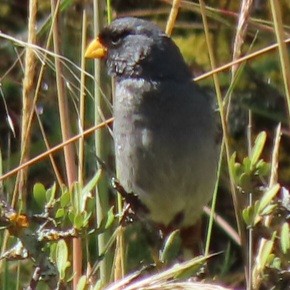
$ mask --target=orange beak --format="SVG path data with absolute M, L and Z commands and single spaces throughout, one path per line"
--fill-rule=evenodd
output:
M 107 48 L 102 44 L 101 43 L 98 38 L 96 38 L 89 44 L 85 52 L 85 57 L 88 58 L 100 58 L 100 59 L 105 57 L 107 53 Z

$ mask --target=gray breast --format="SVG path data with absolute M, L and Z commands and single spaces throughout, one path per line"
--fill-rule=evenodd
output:
M 217 148 L 214 138 L 215 123 L 210 105 L 207 99 L 199 93 L 191 83 L 181 84 L 169 82 L 164 84 L 152 83 L 142 80 L 126 80 L 117 83 L 114 107 L 114 133 L 116 153 L 116 160 L 118 175 L 121 183 L 128 192 L 133 192 L 139 196 L 141 200 L 150 210 L 152 220 L 167 225 L 179 212 L 184 211 L 184 225 L 192 225 L 200 214 L 204 205 L 209 201 L 214 186 L 217 162 Z

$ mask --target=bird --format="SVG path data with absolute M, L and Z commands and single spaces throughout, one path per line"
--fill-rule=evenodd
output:
M 217 125 L 213 101 L 192 79 L 190 70 L 177 46 L 171 38 L 161 29 L 151 21 L 133 17 L 116 18 L 112 23 L 102 29 L 98 36 L 88 46 L 85 53 L 85 58 L 98 58 L 104 60 L 108 74 L 113 77 L 115 84 L 113 108 L 114 121 L 113 128 L 113 135 L 115 146 L 116 169 L 120 183 L 126 191 L 137 195 L 141 202 L 148 210 L 150 220 L 157 224 L 168 226 L 176 224 L 176 227 L 187 227 L 195 224 L 203 212 L 203 208 L 211 199 L 216 180 L 219 151 L 219 144 L 216 137 Z

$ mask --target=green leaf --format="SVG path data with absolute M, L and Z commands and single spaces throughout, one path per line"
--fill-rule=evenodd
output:
M 55 216 L 55 218 L 60 218 L 64 217 L 65 213 L 65 210 L 63 208 L 59 208 L 56 213 Z
M 236 157 L 236 152 L 234 152 L 230 158 L 230 162 L 229 163 L 231 171 L 234 172 L 235 171 Z
M 75 189 L 74 192 L 75 199 L 74 200 L 74 207 L 77 211 L 78 212 L 82 212 L 86 210 L 86 207 L 88 199 L 92 197 L 91 191 L 95 188 L 98 182 L 101 175 L 102 170 L 98 170 L 92 179 L 88 182 L 86 186 L 85 186 L 81 189 L 80 185 L 77 183 L 75 184 L 74 189 Z
M 258 174 L 261 177 L 267 176 L 269 174 L 270 170 L 270 164 L 269 164 L 262 160 L 261 161 L 260 159 L 256 165 L 257 176 Z
M 170 263 L 172 261 L 177 257 L 178 253 L 180 250 L 181 243 L 180 232 L 179 230 L 176 230 L 172 232 L 166 240 L 164 247 L 164 248 L 161 253 L 160 260 L 166 264 Z
M 271 204 L 267 205 L 261 212 L 260 215 L 268 215 L 272 213 L 273 213 L 273 211 L 277 208 L 277 204 Z
M 94 176 L 87 184 L 82 190 L 82 194 L 83 196 L 87 196 L 96 186 L 98 182 L 101 175 L 102 170 L 98 170 Z
M 206 260 L 210 257 L 202 256 L 198 256 L 193 259 L 189 260 L 190 261 L 177 265 L 179 264 L 177 264 L 168 271 L 172 271 L 172 277 L 176 279 L 187 279 L 191 277 L 200 271 L 201 267 L 204 265 L 205 265 Z
M 80 202 L 82 194 L 81 193 L 81 188 L 79 182 L 75 182 L 73 185 L 72 190 L 72 200 L 73 212 L 74 210 L 76 214 L 80 212 L 81 212 Z
M 45 208 L 44 207 L 46 203 L 46 190 L 43 184 L 39 183 L 36 183 L 33 188 L 33 195 L 36 202 L 41 208 Z
M 268 260 L 269 256 L 271 253 L 273 248 L 274 242 L 273 240 L 270 240 L 266 241 L 261 250 L 261 253 L 258 265 L 259 269 L 263 270 L 265 267 Z
M 70 198 L 71 196 L 69 191 L 67 190 L 65 190 L 62 194 L 60 198 L 60 206 L 64 208 L 64 207 L 68 206 L 70 202 Z
M 56 185 L 54 182 L 53 186 L 46 191 L 46 197 L 47 205 L 48 207 L 52 205 L 55 199 L 56 189 Z
M 240 184 L 240 179 L 242 174 L 244 173 L 242 165 L 239 163 L 235 163 L 234 167 L 234 171 L 233 173 L 235 182 L 237 183 L 235 184 Z
M 106 221 L 105 228 L 106 229 L 110 228 L 113 223 L 115 219 L 114 210 L 113 212 L 114 207 L 111 207 L 109 211 L 107 213 L 107 217 Z
M 258 214 L 262 214 L 262 212 L 265 208 L 265 207 L 269 205 L 272 200 L 277 194 L 278 190 L 280 189 L 280 185 L 279 184 L 275 184 L 272 188 L 265 192 L 259 202 L 259 205 L 257 211 Z
M 249 226 L 254 226 L 255 214 L 255 210 L 254 206 L 249 206 L 244 209 L 243 208 L 242 215 L 244 220 L 248 227 Z
M 250 175 L 246 173 L 242 173 L 240 177 L 239 184 L 243 189 L 244 190 L 246 191 L 248 189 L 249 185 L 251 182 L 251 177 Z
M 115 220 L 114 210 L 113 212 L 114 207 L 111 207 L 110 209 L 105 216 L 104 216 L 99 225 L 97 231 L 98 232 L 100 233 L 108 229 L 112 225 Z
M 87 227 L 88 223 L 89 220 L 92 214 L 93 213 L 90 213 L 84 212 L 83 223 L 82 227 Z
M 268 265 L 272 265 L 272 264 L 274 261 L 276 256 L 272 253 L 271 252 L 268 256 L 266 263 Z
M 75 215 L 73 223 L 74 228 L 78 229 L 79 231 L 84 225 L 84 217 L 82 213 L 79 213 Z
M 274 269 L 281 270 L 281 261 L 279 257 L 275 257 L 272 262 L 271 265 Z
M 251 168 L 254 168 L 260 157 L 264 147 L 266 140 L 266 138 L 267 136 L 265 131 L 263 131 L 259 133 L 259 134 L 256 138 L 255 143 L 250 156 L 251 164 Z
M 68 260 L 68 249 L 66 244 L 64 240 L 62 240 L 62 239 L 58 241 L 56 249 L 56 264 L 60 275 L 60 279 L 63 280 L 65 279 L 65 272 L 67 268 L 68 268 L 70 264 Z
M 94 285 L 93 290 L 99 290 L 104 289 L 104 287 L 101 280 L 98 280 L 96 284 Z
M 243 160 L 243 169 L 246 174 L 251 174 L 252 170 L 251 163 L 251 161 L 249 157 L 245 157 Z
M 74 224 L 75 214 L 74 212 L 70 211 L 68 214 L 69 219 L 72 224 Z
M 281 234 L 280 241 L 281 247 L 283 254 L 286 254 L 288 251 L 290 247 L 290 240 L 289 225 L 286 221 L 282 226 L 281 230 Z
M 87 278 L 84 274 L 83 276 L 81 276 L 78 282 L 77 287 L 76 289 L 79 290 L 83 290 L 87 289 Z

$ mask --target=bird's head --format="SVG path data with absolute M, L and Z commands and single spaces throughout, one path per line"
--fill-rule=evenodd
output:
M 115 19 L 111 24 L 103 29 L 97 38 L 90 43 L 86 51 L 85 56 L 89 58 L 100 58 L 105 59 L 109 75 L 119 78 L 141 78 L 155 80 L 183 80 L 192 78 L 189 71 L 178 48 L 175 44 L 162 30 L 152 23 L 148 21 L 130 17 Z

